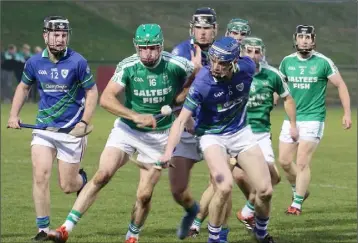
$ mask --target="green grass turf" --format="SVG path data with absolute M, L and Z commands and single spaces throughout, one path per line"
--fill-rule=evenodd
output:
M 271 233 L 279 243 L 341 243 L 356 242 L 357 237 L 356 194 L 357 189 L 356 178 L 357 169 L 356 160 L 356 113 L 353 114 L 353 129 L 345 132 L 340 126 L 342 109 L 329 109 L 325 130 L 324 137 L 313 159 L 312 168 L 311 196 L 304 204 L 303 213 L 300 217 L 286 216 L 284 212 L 291 199 L 291 189 L 285 178 L 275 189 L 273 200 L 272 214 L 269 227 Z M 1 137 L 2 141 L 1 166 L 1 234 L 2 242 L 29 242 L 36 232 L 35 215 L 32 201 L 30 147 L 31 131 L 27 130 L 16 131 L 5 129 L 9 111 L 9 105 L 2 105 L 1 118 Z M 132 164 L 127 164 L 118 172 L 110 183 L 103 189 L 94 205 L 81 220 L 71 235 L 68 242 L 124 242 L 124 236 L 129 222 L 132 205 L 135 199 L 135 193 L 138 180 L 138 169 Z M 172 200 L 169 189 L 167 174 L 165 172 L 154 193 L 152 209 L 141 235 L 141 243 L 152 242 L 180 242 L 175 235 L 176 228 L 183 213 L 182 209 Z M 98 107 L 94 120 L 95 129 L 89 138 L 89 145 L 83 163 L 90 178 L 94 174 L 98 163 L 98 159 L 103 148 L 115 117 Z M 75 194 L 71 195 L 66 195 L 61 192 L 58 185 L 56 163 L 54 163 L 53 174 L 51 181 L 51 225 L 53 229 L 63 223 L 76 198 Z M 233 213 L 230 220 L 231 232 L 229 236 L 230 242 L 252 242 L 242 225 L 236 220 L 234 213 L 244 205 L 244 199 L 240 191 L 235 187 L 233 197 Z M 199 163 L 193 169 L 191 181 L 191 188 L 196 199 L 199 199 L 207 184 L 208 178 L 206 163 Z M 272 118 L 273 128 L 273 145 L 277 155 L 278 136 L 282 121 L 283 113 L 282 109 L 273 110 Z M 26 104 L 21 115 L 22 121 L 30 123 L 34 120 L 36 109 L 34 105 Z M 206 242 L 206 221 L 201 234 L 197 239 L 190 239 L 185 242 Z

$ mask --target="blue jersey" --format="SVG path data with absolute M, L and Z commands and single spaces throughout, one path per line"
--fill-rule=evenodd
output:
M 195 54 L 194 42 L 192 38 L 189 39 L 184 41 L 183 41 L 173 48 L 172 53 L 174 55 L 183 57 L 189 60 L 191 60 L 191 52 L 192 50 Z M 202 50 L 201 52 L 202 54 L 202 65 L 204 66 L 209 64 L 208 53 Z
M 206 134 L 231 134 L 237 132 L 246 126 L 246 118 L 247 114 L 246 110 L 246 106 L 249 96 L 250 87 L 255 71 L 256 65 L 248 56 L 238 60 L 238 71 L 234 73 L 231 80 L 223 81 L 217 81 L 212 75 L 210 71 L 210 66 L 204 66 L 196 76 L 187 96 L 184 105 L 185 108 L 193 112 L 196 116 L 195 133 L 200 136 Z
M 85 90 L 93 87 L 95 83 L 89 67 L 85 58 L 78 53 L 68 48 L 62 57 L 57 63 L 53 63 L 49 58 L 47 48 L 42 52 L 31 57 L 25 64 L 23 74 L 21 80 L 24 84 L 30 85 L 36 82 L 40 96 L 39 109 L 36 120 L 36 124 L 57 127 L 72 127 L 81 120 L 84 111 L 85 97 Z

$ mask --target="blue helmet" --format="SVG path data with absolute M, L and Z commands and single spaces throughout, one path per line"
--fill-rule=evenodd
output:
M 232 62 L 238 59 L 240 54 L 240 45 L 238 41 L 231 37 L 222 37 L 214 42 L 210 48 L 209 51 L 209 56 L 212 57 L 219 59 L 221 61 L 228 62 Z

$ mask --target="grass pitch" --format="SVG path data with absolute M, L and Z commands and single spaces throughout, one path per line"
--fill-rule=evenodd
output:
M 304 204 L 303 213 L 300 217 L 286 216 L 284 212 L 291 200 L 291 188 L 284 178 L 274 191 L 272 214 L 270 222 L 270 232 L 279 243 L 344 243 L 357 242 L 357 200 L 356 125 L 356 112 L 353 113 L 353 128 L 349 131 L 344 131 L 340 126 L 342 110 L 331 108 L 328 112 L 323 139 L 313 159 L 312 168 L 311 196 Z M 35 216 L 32 199 L 32 178 L 30 152 L 31 130 L 24 129 L 20 131 L 5 129 L 9 111 L 9 105 L 2 105 L 1 118 L 1 137 L 2 141 L 1 160 L 1 234 L 2 242 L 30 242 L 30 238 L 36 234 Z M 68 242 L 124 242 L 124 238 L 130 218 L 131 207 L 134 202 L 139 173 L 137 168 L 132 164 L 126 164 L 115 176 L 112 180 L 101 192 L 99 197 L 90 210 L 84 216 L 71 234 Z M 167 176 L 165 172 L 154 193 L 152 210 L 142 231 L 141 243 L 180 242 L 175 236 L 176 228 L 184 211 L 171 198 Z M 115 118 L 99 107 L 93 121 L 96 130 L 89 136 L 89 144 L 82 164 L 91 178 L 97 168 L 99 157 Z M 66 195 L 60 191 L 57 180 L 57 163 L 54 163 L 51 185 L 51 227 L 55 228 L 63 223 L 76 198 L 76 194 Z M 236 219 L 234 213 L 244 205 L 244 197 L 235 186 L 233 196 L 233 213 L 230 221 L 231 231 L 229 235 L 230 242 L 253 242 L 242 226 Z M 191 179 L 191 190 L 198 201 L 207 184 L 208 176 L 206 164 L 202 162 L 194 167 Z M 272 113 L 273 144 L 277 156 L 278 137 L 283 116 L 283 110 L 279 108 Z M 23 122 L 30 123 L 34 121 L 36 110 L 35 105 L 26 104 L 21 115 Z M 198 238 L 185 240 L 187 242 L 207 242 L 206 221 Z

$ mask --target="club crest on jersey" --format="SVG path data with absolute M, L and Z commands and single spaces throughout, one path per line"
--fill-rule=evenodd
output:
M 310 69 L 309 73 L 312 74 L 316 74 L 317 72 L 317 66 L 312 66 Z
M 87 64 L 86 73 L 89 74 L 90 72 L 90 68 Z
M 239 83 L 241 84 L 236 85 L 236 89 L 239 91 L 243 91 L 244 87 L 244 83 Z
M 61 72 L 62 77 L 65 78 L 68 76 L 69 70 L 67 69 L 62 69 Z
M 257 91 L 256 90 L 254 83 L 251 83 L 250 91 L 253 92 Z

